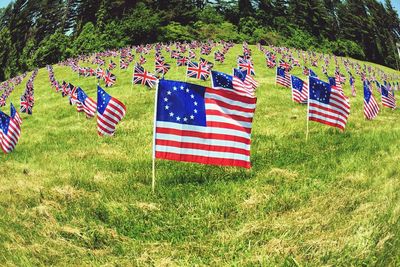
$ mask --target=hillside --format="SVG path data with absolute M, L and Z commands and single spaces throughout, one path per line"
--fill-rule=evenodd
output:
M 154 91 L 141 86 L 131 87 L 132 64 L 127 71 L 116 69 L 117 82 L 115 86 L 106 90 L 127 105 L 127 115 L 118 126 L 114 138 L 102 138 L 97 136 L 95 119 L 89 121 L 50 87 L 47 70 L 41 68 L 35 80 L 35 103 L 33 116 L 23 115 L 22 135 L 14 153 L 0 156 L 0 264 L 26 266 L 51 265 L 191 265 L 232 266 L 277 265 L 294 266 L 299 265 L 322 266 L 377 265 L 384 266 L 400 264 L 400 141 L 400 112 L 383 108 L 375 121 L 365 121 L 363 113 L 362 85 L 357 78 L 357 97 L 350 97 L 351 113 L 345 133 L 310 121 L 309 139 L 306 143 L 306 106 L 292 103 L 290 90 L 275 85 L 275 69 L 266 69 L 264 55 L 252 46 L 257 81 L 261 83 L 257 93 L 258 100 L 252 135 L 251 159 L 253 167 L 249 170 L 156 160 L 157 182 L 155 193 L 151 193 L 151 167 Z M 55 77 L 81 87 L 96 100 L 96 79 L 79 77 L 69 67 L 54 65 Z M 215 69 L 229 74 L 243 48 L 238 44 L 227 53 L 225 64 L 216 64 Z M 166 56 L 172 67 L 166 78 L 184 80 L 186 68 L 179 68 Z M 28 77 L 12 93 L 8 103 L 18 104 Z M 153 70 L 154 50 L 147 57 L 146 69 Z M 295 68 L 291 73 L 303 77 L 301 68 Z M 350 87 L 346 82 L 345 93 L 350 96 Z M 395 71 L 383 67 L 389 74 Z M 95 66 L 80 62 L 84 66 Z M 318 67 L 317 74 L 323 76 Z

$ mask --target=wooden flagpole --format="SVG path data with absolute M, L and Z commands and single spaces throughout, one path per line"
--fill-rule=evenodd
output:
M 156 148 L 156 129 L 157 111 L 157 105 L 158 95 L 159 81 L 157 81 L 157 83 L 155 93 L 154 113 L 153 128 L 153 142 L 152 161 L 152 191 L 154 194 L 155 188 L 155 174 L 156 176 L 155 167 L 155 162 L 156 156 L 155 158 Z

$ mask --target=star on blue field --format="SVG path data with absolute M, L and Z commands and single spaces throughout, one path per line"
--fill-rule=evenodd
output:
M 157 121 L 163 121 L 189 125 L 206 126 L 206 117 L 204 96 L 205 92 L 205 87 L 189 83 L 165 80 L 160 80 L 158 92 L 157 109 Z

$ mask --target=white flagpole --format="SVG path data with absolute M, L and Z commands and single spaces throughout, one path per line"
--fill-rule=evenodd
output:
M 156 129 L 157 111 L 157 104 L 158 96 L 159 80 L 158 80 L 156 85 L 155 96 L 154 111 L 153 130 L 153 142 L 152 161 L 152 190 L 153 194 L 155 190 L 155 162 L 156 156 L 155 158 L 156 148 Z

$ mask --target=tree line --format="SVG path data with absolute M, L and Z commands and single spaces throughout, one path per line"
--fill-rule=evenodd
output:
M 188 0 L 17 0 L 0 10 L 0 81 L 16 75 L 20 72 L 54 63 L 72 56 L 114 48 L 156 42 L 220 39 L 252 43 L 261 42 L 267 44 L 300 48 L 305 50 L 309 49 L 362 59 L 397 68 L 400 62 L 395 48 L 400 36 L 400 22 L 399 17 L 389 0 L 382 3 L 376 0 Z

